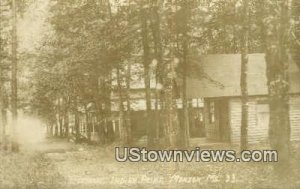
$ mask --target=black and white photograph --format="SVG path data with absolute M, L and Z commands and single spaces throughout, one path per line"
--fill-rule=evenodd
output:
M 0 0 L 0 189 L 113 189 L 118 188 L 149 189 L 300 189 L 300 0 Z

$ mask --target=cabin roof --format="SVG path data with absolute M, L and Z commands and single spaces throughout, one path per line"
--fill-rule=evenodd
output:
M 241 54 L 215 54 L 213 55 L 208 55 L 201 57 L 198 65 L 203 69 L 203 71 L 207 77 L 196 78 L 189 77 L 187 81 L 187 94 L 189 98 L 214 97 L 230 97 L 241 96 L 240 87 L 241 61 Z M 248 76 L 247 80 L 248 84 L 248 94 L 253 96 L 254 95 L 267 95 L 268 93 L 266 73 L 266 69 L 265 54 L 249 54 L 248 71 Z M 289 68 L 290 93 L 300 93 L 300 71 L 296 64 L 291 61 Z

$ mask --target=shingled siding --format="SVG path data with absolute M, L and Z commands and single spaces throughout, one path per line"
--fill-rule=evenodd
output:
M 299 95 L 295 95 L 290 97 L 290 114 L 291 132 L 291 140 L 294 141 L 300 141 L 300 97 Z
M 267 142 L 268 137 L 269 117 L 269 109 L 268 105 L 264 102 L 266 98 L 258 97 L 251 97 L 249 100 L 249 111 L 248 134 L 248 140 L 250 144 L 262 142 Z M 241 112 L 241 100 L 238 98 L 232 98 L 229 102 L 229 112 L 230 112 L 229 116 L 230 120 L 231 136 L 231 143 L 239 143 L 240 141 Z M 291 134 L 291 141 L 300 140 L 300 96 L 290 96 L 290 112 Z

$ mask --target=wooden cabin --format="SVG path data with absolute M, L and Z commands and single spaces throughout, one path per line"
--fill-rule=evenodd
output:
M 241 93 L 240 89 L 241 59 L 241 55 L 235 54 L 219 54 L 217 55 L 208 55 L 200 59 L 199 65 L 206 75 L 206 78 L 189 78 L 187 84 L 188 94 L 189 98 L 204 98 L 204 117 L 206 136 L 208 140 L 221 142 L 236 143 L 240 143 L 241 111 Z M 249 143 L 253 143 L 266 142 L 268 138 L 269 116 L 268 93 L 266 73 L 265 54 L 249 54 L 248 75 L 249 110 L 248 133 L 248 139 Z M 289 68 L 290 90 L 290 113 L 291 135 L 291 141 L 300 140 L 300 70 L 294 62 L 291 62 Z

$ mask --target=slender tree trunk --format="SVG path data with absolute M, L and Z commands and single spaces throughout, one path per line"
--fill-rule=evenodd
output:
M 104 81 L 105 104 L 105 108 L 104 121 L 101 127 L 102 135 L 103 137 L 103 141 L 104 143 L 107 139 L 105 133 L 105 128 L 109 127 L 108 126 L 108 121 L 110 117 L 111 119 L 111 84 L 112 76 L 110 73 L 108 76 L 108 81 L 106 82 Z
M 124 105 L 123 104 L 123 88 L 121 82 L 122 82 L 121 79 L 120 70 L 121 69 L 117 68 L 117 83 L 118 87 L 119 101 L 119 121 L 120 139 L 121 143 L 124 145 L 128 144 L 128 136 L 127 129 L 125 123 Z
M 278 151 L 279 157 L 279 163 L 275 165 L 275 171 L 281 175 L 285 175 L 289 172 L 290 144 L 290 132 L 289 109 L 289 97 L 288 90 L 289 92 L 288 68 L 288 58 L 287 54 L 288 46 L 287 40 L 289 19 L 288 14 L 288 1 L 284 0 L 281 0 L 278 5 L 279 13 L 278 18 L 280 18 L 280 23 L 276 23 L 278 29 L 274 29 L 271 33 L 269 31 L 266 35 L 266 44 L 267 42 L 266 51 L 267 73 L 269 92 L 270 117 L 269 130 L 270 144 L 272 148 Z
M 99 141 L 102 144 L 104 144 L 104 134 L 103 129 L 104 125 L 104 121 L 106 118 L 106 92 L 105 83 L 104 79 L 100 76 L 98 76 L 96 86 L 97 84 L 97 93 L 95 105 L 96 107 L 95 118 L 96 116 L 96 121 L 95 125 L 97 129 L 96 129 L 98 133 Z M 101 97 L 101 93 L 102 91 L 102 95 Z
M 63 110 L 63 106 L 64 102 L 62 98 L 59 98 L 58 108 L 59 110 L 58 114 L 59 124 L 59 137 L 63 137 L 64 136 L 63 131 L 63 113 L 64 115 Z
M 54 136 L 57 137 L 58 137 L 58 125 L 56 120 L 54 127 Z
M 178 120 L 176 100 L 174 97 L 174 81 L 173 81 L 175 77 L 174 72 L 175 71 L 172 63 L 170 63 L 169 69 L 167 72 L 167 76 L 164 80 L 164 85 L 165 105 L 165 119 L 164 121 L 166 129 L 167 145 L 172 148 L 174 148 L 178 147 L 179 143 L 179 135 L 180 129 Z
M 142 36 L 143 54 L 144 75 L 145 92 L 146 108 L 146 116 L 147 140 L 148 146 L 152 146 L 154 145 L 153 136 L 153 126 L 152 128 L 150 122 L 151 116 L 151 97 L 150 78 L 150 66 L 149 68 L 150 60 L 150 51 L 148 35 L 148 23 L 147 25 L 148 19 L 148 9 L 145 10 L 141 4 L 140 17 L 141 15 L 141 23 L 142 33 L 141 31 Z
M 2 59 L 3 55 L 2 54 L 4 50 L 4 39 L 3 41 L 2 36 L 0 36 L 0 71 L 0 118 L 1 116 L 0 125 L 1 125 L 0 129 L 0 140 L 1 146 L 0 144 L 0 149 L 2 149 L 4 145 L 5 131 L 4 117 L 3 113 L 2 113 L 4 109 L 4 94 L 3 94 L 5 89 L 4 88 L 4 83 L 3 79 L 4 75 L 3 71 L 5 71 L 2 69 L 3 63 L 4 63 Z M 2 17 L 2 10 L 0 7 L 0 19 L 4 19 Z M 0 1 L 0 6 L 2 6 L 1 2 Z M 1 35 L 1 31 L 0 29 L 0 33 Z
M 243 21 L 243 29 L 241 43 L 241 48 L 242 46 L 241 53 L 241 69 L 240 84 L 241 90 L 242 106 L 241 127 L 241 150 L 243 150 L 247 149 L 248 145 L 247 135 L 248 131 L 248 86 L 247 82 L 248 66 L 248 44 L 249 32 L 249 28 L 248 26 L 249 22 L 248 16 L 249 18 L 249 1 L 247 0 L 243 0 L 243 12 L 244 16 Z
M 238 53 L 239 52 L 238 47 L 239 49 L 238 44 L 238 36 L 237 29 L 235 24 L 232 25 L 233 41 L 233 51 L 234 53 Z M 237 9 L 235 5 L 234 10 L 233 19 L 236 20 L 237 18 Z M 234 5 L 238 2 L 235 0 L 234 3 Z
M 86 117 L 85 116 L 86 120 L 86 129 L 88 142 L 91 142 L 91 121 L 89 113 L 86 107 L 85 115 Z
M 18 119 L 17 104 L 17 21 L 16 4 L 16 0 L 12 0 L 12 11 L 13 17 L 12 36 L 12 53 L 11 82 L 11 91 L 12 89 L 11 96 L 11 100 L 12 120 L 12 151 L 16 152 L 19 151 L 19 145 L 17 139 L 17 123 Z
M 65 131 L 64 135 L 67 139 L 69 136 L 69 116 L 67 111 L 64 115 L 64 125 Z
M 64 121 L 62 116 L 60 114 L 59 117 L 59 137 L 61 137 L 62 139 L 63 135 L 63 121 Z
M 74 106 L 75 121 L 75 134 L 76 142 L 78 142 L 80 138 L 80 130 L 79 119 L 78 104 L 78 98 L 76 95 L 75 100 Z
M 130 93 L 131 87 L 130 89 L 131 77 L 131 62 L 128 62 L 127 68 L 126 81 L 127 94 L 126 97 L 127 108 L 126 115 L 126 125 L 128 136 L 127 135 L 127 140 L 129 143 L 130 145 L 132 137 L 131 134 L 131 108 Z
M 189 128 L 189 121 L 188 106 L 187 89 L 187 60 L 187 47 L 184 47 L 184 49 L 186 49 L 183 54 L 184 58 L 183 78 L 183 87 L 182 91 L 183 97 L 182 95 L 183 113 L 183 119 L 184 137 L 184 144 L 185 146 L 189 146 L 189 135 L 190 137 Z
M 155 139 L 157 144 L 159 142 L 160 126 L 161 126 L 160 121 L 160 115 L 162 107 L 161 101 L 160 89 L 158 89 L 158 85 L 162 84 L 161 74 L 162 56 L 162 50 L 161 35 L 161 31 L 160 27 L 161 23 L 161 19 L 159 13 L 160 1 L 158 0 L 157 1 L 153 1 L 152 14 L 153 18 L 152 19 L 152 32 L 154 44 L 154 55 L 157 61 L 157 64 L 155 70 L 156 85 L 155 96 Z M 159 106 L 160 104 L 160 108 L 159 110 Z
M 177 65 L 176 60 L 177 59 L 170 59 L 170 60 L 167 65 L 166 63 L 163 68 L 164 72 L 162 78 L 163 84 L 163 88 L 164 110 L 164 117 L 163 119 L 165 131 L 165 137 L 167 146 L 173 148 L 177 148 L 179 145 L 181 140 L 180 139 L 180 128 L 178 116 L 178 113 L 175 94 L 174 95 L 175 89 L 174 90 L 176 74 L 175 66 Z M 171 32 L 175 31 L 174 25 L 175 27 L 174 19 L 173 21 L 171 20 L 168 24 L 169 29 Z M 177 10 L 177 1 L 174 2 L 172 1 L 169 6 L 171 8 L 175 6 Z M 175 42 L 171 40 L 169 46 L 170 45 Z M 174 55 L 171 56 L 174 57 Z
M 69 136 L 69 105 L 70 101 L 68 96 L 68 99 L 66 99 L 64 115 L 64 125 L 65 131 L 64 135 L 67 139 Z
M 184 13 L 183 26 L 184 26 L 183 30 L 183 81 L 182 94 L 183 114 L 183 123 L 184 139 L 183 141 L 185 146 L 188 146 L 189 144 L 189 119 L 188 108 L 187 89 L 187 70 L 189 65 L 188 60 L 188 34 L 187 36 L 188 25 L 187 25 L 189 17 L 190 12 L 189 11 L 188 2 L 185 2 L 183 6 Z
M 8 149 L 8 143 L 7 130 L 8 121 L 7 116 L 8 116 L 7 113 L 9 101 L 7 92 L 5 92 L 3 91 L 2 95 L 3 99 L 2 103 L 3 109 L 1 109 L 2 123 L 3 128 L 2 126 L 3 142 L 3 149 L 6 150 Z
M 291 53 L 293 57 L 299 68 L 300 66 L 300 1 L 298 0 L 292 0 L 291 5 L 291 15 L 292 19 L 293 19 L 297 22 L 294 27 L 293 31 L 291 32 L 292 38 L 294 42 L 291 44 L 290 49 L 290 53 Z
M 50 122 L 50 135 L 48 136 L 53 137 L 54 133 L 53 135 L 53 128 L 54 126 L 53 122 Z
M 155 95 L 155 116 L 154 114 L 155 118 L 155 139 L 156 144 L 159 144 L 160 136 L 160 128 L 161 124 L 160 121 L 161 105 L 159 101 L 160 101 L 160 95 L 158 90 L 156 88 Z M 156 80 L 156 86 L 158 85 Z
M 153 17 L 154 22 L 153 33 L 154 42 L 155 50 L 155 56 L 157 60 L 157 63 L 155 73 L 156 82 L 155 99 L 155 128 L 156 126 L 155 133 L 156 138 L 157 142 L 159 139 L 160 121 L 160 114 L 162 107 L 160 93 L 160 89 L 156 89 L 160 83 L 160 85 L 162 84 L 161 75 L 161 66 L 163 62 L 163 58 L 162 53 L 163 49 L 162 48 L 161 37 L 160 22 L 161 24 L 159 12 L 160 2 L 161 1 L 157 1 L 155 6 L 153 8 Z M 158 107 L 159 105 L 159 99 L 160 101 L 160 111 Z
M 4 137 L 5 135 L 3 131 L 4 125 L 3 116 L 2 111 L 4 110 L 3 99 L 3 92 L 4 88 L 2 80 L 2 73 L 3 73 L 1 69 L 0 72 L 0 130 L 1 128 L 0 133 L 0 148 L 1 150 L 4 143 Z M 1 36 L 0 38 L 0 46 L 2 42 L 1 40 Z M 0 47 L 0 54 L 1 52 L 1 45 Z M 0 65 L 1 67 L 1 63 L 2 63 L 0 59 Z M 1 53 L 0 55 L 1 57 Z
M 7 122 L 6 118 L 7 114 L 6 116 L 6 110 L 2 109 L 1 110 L 1 126 L 2 124 L 1 133 L 1 142 L 3 147 L 4 147 L 6 143 L 6 138 L 5 140 L 6 136 L 6 126 Z
M 4 143 L 5 131 L 4 133 L 5 129 L 4 119 L 5 119 L 3 114 L 3 110 L 5 110 L 4 107 L 4 102 L 3 104 L 4 100 L 3 93 L 4 88 L 2 80 L 2 73 L 3 73 L 1 69 L 0 71 L 0 126 L 1 124 L 0 130 L 1 128 L 0 135 L 0 149 L 2 149 Z M 0 40 L 0 44 L 1 46 L 1 42 Z M 1 41 L 1 37 L 0 39 Z M 0 63 L 1 65 L 1 61 Z
M 60 111 L 59 106 L 59 98 L 56 97 L 55 100 L 57 103 L 55 103 L 55 122 L 54 126 L 55 124 L 54 129 L 54 137 L 58 137 L 59 135 L 59 119 L 60 121 L 59 114 L 60 114 L 59 111 Z

